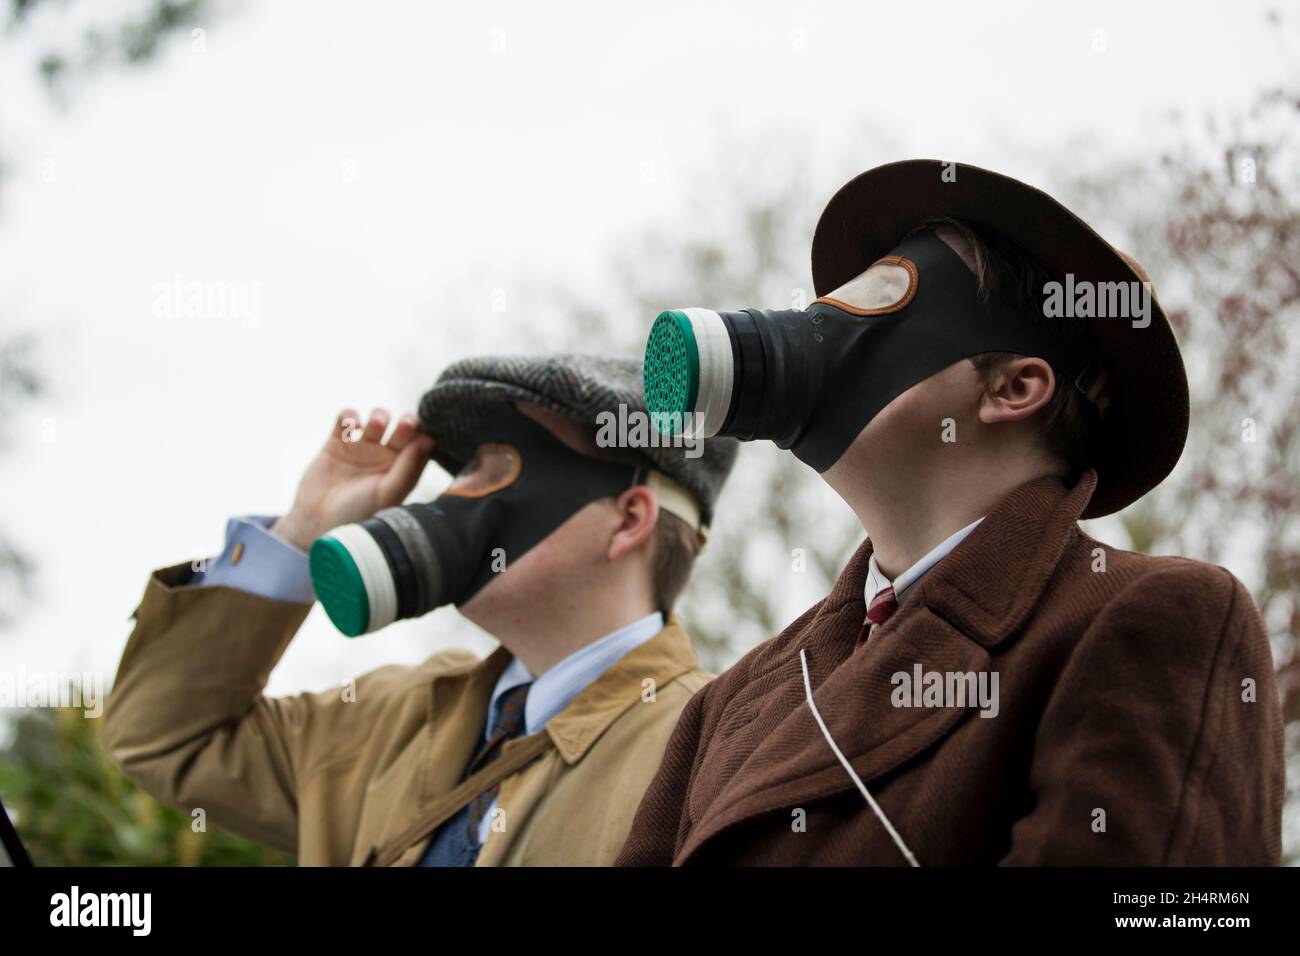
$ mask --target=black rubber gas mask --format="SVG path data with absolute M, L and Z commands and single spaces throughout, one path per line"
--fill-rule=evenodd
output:
M 635 465 L 593 459 L 569 448 L 548 430 L 505 403 L 484 422 L 474 458 L 466 463 L 448 489 L 433 501 L 384 509 L 365 522 L 338 527 L 312 544 L 309 563 L 315 590 L 332 622 L 346 635 L 355 636 L 383 627 L 394 620 L 417 617 L 448 603 L 463 605 L 511 562 L 516 561 L 584 506 L 599 499 L 620 494 L 636 482 L 639 470 Z
M 1047 327 L 1048 319 L 1027 317 L 996 301 L 981 301 L 974 275 L 954 250 L 930 229 L 907 239 L 857 277 L 803 310 L 720 312 L 697 308 L 662 312 L 651 329 L 644 359 L 644 390 L 652 421 L 661 432 L 706 437 L 726 434 L 743 440 L 770 439 L 821 473 L 836 462 L 862 430 L 890 401 L 921 381 L 960 360 L 985 352 L 1002 351 L 1043 358 L 1052 365 L 1060 387 L 1090 384 L 1080 379 L 1089 357 L 1076 354 Z

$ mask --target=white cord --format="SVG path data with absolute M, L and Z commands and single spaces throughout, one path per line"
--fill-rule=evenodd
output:
M 859 790 L 898 848 L 913 868 L 921 866 L 916 858 L 870 793 L 860 778 L 834 741 L 814 703 L 805 652 L 801 647 L 800 657 L 807 700 L 810 709 L 816 721 L 833 752 L 853 780 Z

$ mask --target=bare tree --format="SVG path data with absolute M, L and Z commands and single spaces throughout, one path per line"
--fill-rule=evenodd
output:
M 1067 176 L 1064 188 L 1092 222 L 1110 221 L 1131 239 L 1131 250 L 1147 265 L 1178 336 L 1188 370 L 1192 402 L 1191 430 L 1181 464 L 1164 484 L 1120 515 L 1129 548 L 1154 553 L 1177 553 L 1230 566 L 1251 588 L 1270 633 L 1287 729 L 1289 780 L 1285 843 L 1293 860 L 1300 846 L 1300 653 L 1300 373 L 1300 342 L 1290 333 L 1300 322 L 1300 144 L 1297 137 L 1300 89 L 1274 89 L 1263 92 L 1246 114 L 1185 131 L 1184 140 L 1153 163 L 1130 163 Z

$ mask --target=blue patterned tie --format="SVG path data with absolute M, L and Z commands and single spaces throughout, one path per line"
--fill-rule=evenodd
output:
M 531 684 L 521 684 L 505 692 L 499 699 L 498 715 L 490 735 L 481 741 L 479 748 L 470 761 L 462 778 L 466 779 L 499 757 L 504 743 L 521 735 L 525 728 L 525 707 L 527 695 Z M 470 801 L 468 826 L 471 839 L 477 843 L 480 823 L 498 796 L 500 785 L 499 781 Z
M 480 823 L 499 793 L 499 784 L 474 798 L 454 816 L 442 824 L 435 833 L 419 864 L 425 867 L 474 867 L 481 848 L 478 839 Z M 524 729 L 525 703 L 530 684 L 522 684 L 504 693 L 499 700 L 499 712 L 491 732 L 486 738 L 482 737 L 461 778 L 461 782 L 497 758 L 505 741 L 520 736 Z

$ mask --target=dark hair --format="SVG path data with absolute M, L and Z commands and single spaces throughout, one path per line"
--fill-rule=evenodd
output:
M 976 277 L 979 295 L 986 301 L 991 297 L 1038 321 L 1051 323 L 1055 332 L 1067 345 L 1092 351 L 1091 336 L 1087 321 L 1076 317 L 1048 318 L 1043 313 L 1044 286 L 1054 278 L 1038 261 L 1019 247 L 986 230 L 977 230 L 962 221 L 945 217 L 932 217 L 909 232 L 908 237 L 930 228 L 954 230 L 969 249 L 973 262 L 963 255 Z M 1096 437 L 1102 425 L 1097 408 L 1069 381 L 1063 380 L 1055 368 L 1056 380 L 1052 396 L 1040 412 L 1040 437 L 1047 452 L 1067 464 L 1073 472 L 1081 471 L 1093 462 Z M 985 387 L 991 386 L 999 372 L 1018 355 L 1008 352 L 988 352 L 972 356 L 969 360 L 980 375 Z
M 651 557 L 652 593 L 656 608 L 666 617 L 670 614 L 688 583 L 703 543 L 702 536 L 684 520 L 660 507 L 657 522 L 651 538 L 653 550 Z M 658 468 L 651 460 L 639 451 L 620 448 L 600 448 L 595 457 L 626 462 L 643 468 Z
M 666 617 L 671 613 L 677 601 L 687 584 L 700 551 L 700 536 L 683 519 L 660 508 L 654 535 L 654 544 L 652 572 L 653 594 L 656 606 Z

